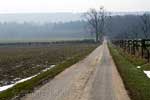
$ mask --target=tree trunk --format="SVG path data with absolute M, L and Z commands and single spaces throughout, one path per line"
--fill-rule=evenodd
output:
M 98 33 L 97 31 L 96 33 L 96 41 L 97 43 L 99 39 L 97 38 L 99 38 Z

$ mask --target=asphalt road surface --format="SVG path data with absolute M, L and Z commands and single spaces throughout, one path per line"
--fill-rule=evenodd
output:
M 130 100 L 126 90 L 125 89 L 122 81 L 119 75 L 115 65 L 112 59 L 107 46 L 107 42 L 108 41 L 104 40 L 103 44 L 96 49 L 88 56 L 83 60 L 73 65 L 58 75 L 52 80 L 46 84 L 44 85 L 34 92 L 23 97 L 22 100 Z

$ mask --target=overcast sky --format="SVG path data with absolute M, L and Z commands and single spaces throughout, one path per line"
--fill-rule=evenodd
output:
M 99 8 L 100 5 L 102 5 L 109 11 L 130 11 L 128 12 L 137 11 L 149 11 L 150 9 L 150 0 L 0 0 L 0 13 L 25 13 L 42 12 L 77 12 L 82 12 L 86 11 L 90 8 Z

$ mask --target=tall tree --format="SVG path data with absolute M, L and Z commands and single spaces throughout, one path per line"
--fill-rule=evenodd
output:
M 85 16 L 85 18 L 90 26 L 92 26 L 89 28 L 93 28 L 91 29 L 93 33 L 95 33 L 96 38 L 96 42 L 98 42 L 103 34 L 104 34 L 104 29 L 105 23 L 106 13 L 104 9 L 104 7 L 100 7 L 100 8 L 101 9 L 97 10 L 93 8 L 89 10 L 89 11 L 84 14 Z

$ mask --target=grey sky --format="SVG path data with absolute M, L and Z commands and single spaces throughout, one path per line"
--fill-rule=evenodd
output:
M 94 8 L 93 7 L 98 9 L 99 7 L 99 6 L 103 5 L 107 10 L 112 11 L 145 11 L 149 11 L 150 9 L 150 0 L 0 0 L 0 13 L 23 13 L 40 12 L 82 12 L 86 11 L 90 8 Z

